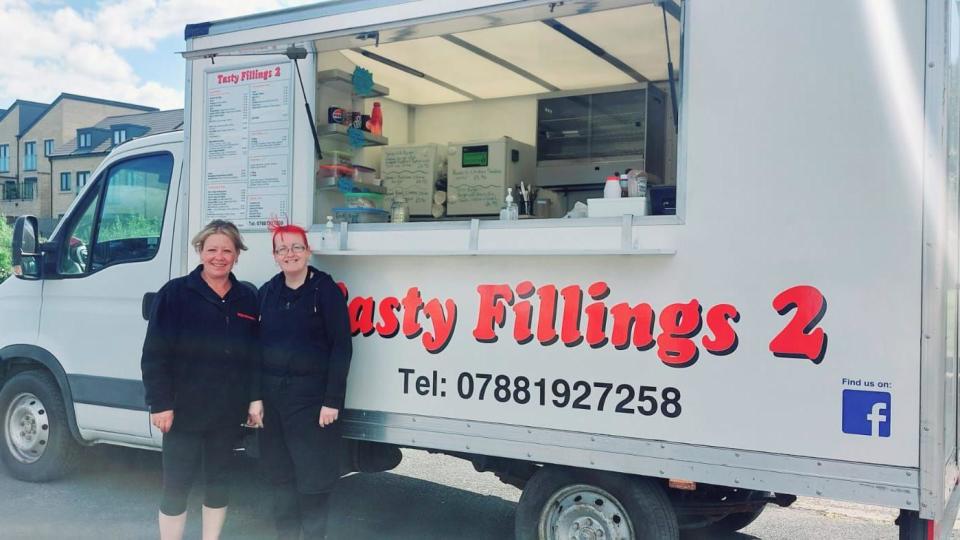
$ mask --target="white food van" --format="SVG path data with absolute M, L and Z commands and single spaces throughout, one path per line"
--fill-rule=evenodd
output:
M 236 267 L 239 278 L 258 285 L 275 273 L 266 221 L 275 216 L 309 227 L 315 264 L 344 284 L 356 347 L 343 421 L 350 442 L 347 469 L 389 469 L 404 446 L 458 455 L 522 488 L 516 538 L 677 538 L 681 527 L 733 531 L 749 524 L 769 502 L 787 505 L 799 494 L 900 508 L 901 538 L 948 538 L 958 505 L 958 184 L 960 177 L 960 22 L 957 0 L 897 1 L 619 0 L 341 0 L 186 28 L 185 131 L 123 143 L 106 158 L 48 240 L 36 244 L 36 220 L 20 218 L 13 243 L 21 274 L 0 286 L 0 456 L 16 477 L 43 481 L 63 473 L 79 446 L 100 443 L 158 448 L 143 401 L 139 359 L 152 292 L 198 263 L 187 239 L 212 218 L 233 219 L 251 247 Z M 631 169 L 646 173 L 646 200 L 622 200 L 613 217 L 596 217 L 605 177 Z M 519 219 L 497 219 L 508 187 L 522 202 Z

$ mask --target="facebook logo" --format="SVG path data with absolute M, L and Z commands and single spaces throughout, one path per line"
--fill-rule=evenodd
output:
M 889 437 L 891 430 L 891 394 L 887 392 L 852 390 L 843 390 L 842 399 L 843 403 L 842 428 L 843 433 L 863 435 L 874 437 Z

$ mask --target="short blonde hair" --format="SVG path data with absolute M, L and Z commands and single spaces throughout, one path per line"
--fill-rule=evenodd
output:
M 205 241 L 211 236 L 215 234 L 222 234 L 228 237 L 233 242 L 234 246 L 237 251 L 248 250 L 237 227 L 230 221 L 217 219 L 212 221 L 197 233 L 190 242 L 198 253 L 202 251 Z

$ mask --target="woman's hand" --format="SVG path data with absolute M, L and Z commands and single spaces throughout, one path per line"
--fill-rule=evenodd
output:
M 258 428 L 263 428 L 263 421 L 264 409 L 262 400 L 258 400 L 250 402 L 248 410 L 247 426 Z
M 174 410 L 168 410 L 155 413 L 151 413 L 150 416 L 151 424 L 161 431 L 160 432 L 165 434 L 171 429 L 174 418 Z
M 325 406 L 321 408 L 319 420 L 319 424 L 322 428 L 332 424 L 338 419 L 339 410 Z

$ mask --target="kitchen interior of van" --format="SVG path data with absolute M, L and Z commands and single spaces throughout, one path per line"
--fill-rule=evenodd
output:
M 313 222 L 388 223 L 460 220 L 517 220 L 635 216 L 671 215 L 676 211 L 677 130 L 675 96 L 680 94 L 681 27 L 675 2 L 604 9 L 600 2 L 549 19 L 526 17 L 521 9 L 503 15 L 397 28 L 314 42 L 317 58 L 315 116 L 322 156 L 317 162 Z

